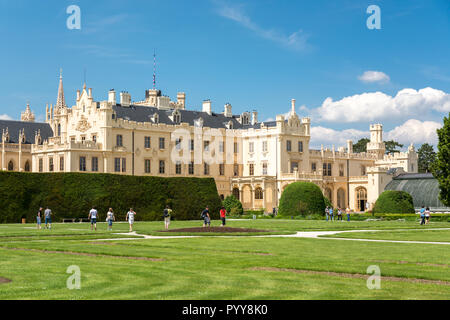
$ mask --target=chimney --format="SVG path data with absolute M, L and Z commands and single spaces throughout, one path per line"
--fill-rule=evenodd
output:
M 179 92 L 177 95 L 177 101 L 179 105 L 180 105 L 182 109 L 185 109 L 186 94 L 183 92 Z
M 128 92 L 122 91 L 120 94 L 120 104 L 125 107 L 126 107 L 130 106 L 131 102 L 131 96 Z
M 294 114 L 295 114 L 295 105 L 296 101 L 297 100 L 293 99 L 291 101 L 291 113 Z
M 352 152 L 353 154 L 353 141 L 351 140 L 347 140 L 347 152 L 351 154 Z
M 116 103 L 116 93 L 114 89 L 111 89 L 108 93 L 108 102 L 112 103 L 114 106 Z
M 232 117 L 232 108 L 231 104 L 227 103 L 226 103 L 224 107 L 224 113 L 225 117 Z
M 254 125 L 259 122 L 258 121 L 257 117 L 258 115 L 257 111 L 253 110 L 255 111 L 252 111 L 252 118 L 251 122 L 253 126 Z
M 88 91 L 88 95 L 91 99 L 92 97 L 92 88 L 89 88 Z
M 212 114 L 211 101 L 209 100 L 204 100 L 203 102 L 202 111 L 208 113 L 210 115 Z

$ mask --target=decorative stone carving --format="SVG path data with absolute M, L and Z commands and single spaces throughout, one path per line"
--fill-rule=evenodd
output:
M 85 132 L 91 128 L 91 126 L 87 120 L 87 118 L 83 115 L 81 115 L 81 118 L 78 123 L 76 127 L 76 130 L 81 132 Z

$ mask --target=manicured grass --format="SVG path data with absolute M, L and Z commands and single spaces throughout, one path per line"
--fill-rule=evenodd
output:
M 384 231 L 370 232 L 346 233 L 334 235 L 327 235 L 322 237 L 348 238 L 363 239 L 373 239 L 390 240 L 413 241 L 443 242 L 450 242 L 450 230 L 440 230 L 424 229 L 422 230 L 418 230 Z
M 43 230 L 23 229 L 33 225 L 0 225 L 0 277 L 11 279 L 11 283 L 0 284 L 0 299 L 255 299 L 450 299 L 450 251 L 447 245 L 429 244 L 425 247 L 415 244 L 344 241 L 324 239 L 236 236 L 223 237 L 205 236 L 196 238 L 133 240 L 100 240 L 113 236 L 102 223 L 97 232 L 89 231 L 89 224 L 55 224 L 53 230 Z M 398 232 L 415 234 L 418 224 L 410 222 L 384 221 L 343 223 L 339 222 L 289 220 L 228 220 L 227 225 L 231 227 L 242 227 L 284 232 L 322 230 L 383 230 L 404 229 Z M 403 281 L 382 280 L 380 290 L 368 290 L 365 279 L 323 274 L 290 272 L 289 269 L 350 274 L 365 274 L 369 265 L 379 265 L 382 276 L 400 277 Z M 81 268 L 81 290 L 67 290 L 66 283 L 69 276 L 66 271 L 72 264 Z M 152 234 L 163 229 L 163 222 L 138 223 L 134 226 L 138 234 Z M 170 228 L 195 227 L 201 225 L 201 221 L 174 222 Z M 116 223 L 113 232 L 128 232 L 128 224 Z M 418 283 L 411 279 L 441 280 L 442 284 Z M 449 223 L 435 223 L 426 228 L 449 227 Z M 262 271 L 254 268 L 280 268 L 286 271 Z M 446 235 L 440 231 L 416 231 L 423 233 L 436 233 L 438 238 Z M 161 260 L 135 260 L 136 257 Z M 213 225 L 219 225 L 219 221 L 213 221 Z M 387 236 L 389 232 L 379 231 Z

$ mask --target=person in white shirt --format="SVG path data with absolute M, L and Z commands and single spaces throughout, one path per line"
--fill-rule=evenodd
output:
M 115 222 L 115 218 L 112 208 L 109 208 L 109 212 L 108 210 L 107 215 L 106 221 L 108 224 L 108 230 L 111 231 L 112 231 L 112 225 L 114 220 Z
M 130 228 L 130 232 L 134 231 L 133 230 L 133 226 L 136 213 L 134 212 L 132 208 L 130 208 L 130 209 L 126 216 L 126 220 L 129 222 Z
M 89 213 L 88 219 L 90 219 L 91 223 L 91 229 L 92 231 L 94 226 L 95 227 L 95 231 L 97 230 L 97 226 L 96 225 L 98 213 L 94 206 L 92 208 Z

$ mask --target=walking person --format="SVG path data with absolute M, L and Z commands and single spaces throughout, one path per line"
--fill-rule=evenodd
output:
M 348 206 L 346 209 L 347 221 L 350 222 L 350 209 Z
M 204 220 L 203 227 L 206 227 L 207 224 L 209 228 L 211 223 L 210 220 L 209 209 L 208 205 L 202 212 L 201 216 L 203 219 Z
M 129 229 L 130 231 L 128 232 L 132 232 L 133 230 L 133 226 L 136 213 L 136 212 L 133 211 L 133 208 L 130 208 L 129 212 L 127 212 L 126 219 L 129 223 L 130 229 Z
M 89 213 L 88 218 L 89 220 L 90 218 L 91 225 L 91 229 L 92 231 L 95 226 L 95 232 L 97 229 L 97 224 L 96 226 L 98 213 L 94 206 L 92 208 Z
M 329 208 L 328 205 L 325 209 L 326 222 L 327 221 L 329 220 Z
M 170 206 L 166 206 L 166 208 L 164 210 L 163 214 L 165 225 L 165 230 L 167 230 L 169 229 L 171 214 L 172 210 L 168 207 Z
M 45 221 L 45 228 L 47 229 L 51 229 L 52 227 L 52 221 L 51 217 L 52 213 L 51 209 L 48 208 L 50 207 L 46 207 L 46 210 L 44 211 Z
M 227 212 L 225 208 L 224 209 L 223 205 L 220 211 L 220 218 L 222 222 L 221 227 L 224 227 L 226 224 L 226 216 Z
M 338 221 L 343 221 L 342 218 L 342 212 L 341 208 L 339 208 L 337 209 Z
M 334 219 L 334 212 L 333 207 L 330 207 L 329 212 L 330 217 L 330 221 L 333 221 Z
M 420 215 L 421 221 L 420 225 L 425 225 L 425 209 L 423 205 L 422 208 L 420 210 Z
M 115 218 L 112 208 L 109 208 L 109 211 L 107 213 L 106 221 L 108 224 L 108 231 L 112 231 L 113 220 L 114 222 L 115 220 Z
M 425 217 L 425 224 L 429 224 L 430 218 L 430 209 L 431 208 L 427 207 L 424 213 Z
M 41 222 L 42 212 L 43 208 L 41 207 L 40 207 L 37 213 L 37 218 L 36 216 L 37 224 L 37 229 L 40 230 L 41 230 Z

